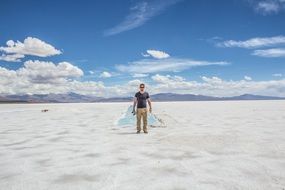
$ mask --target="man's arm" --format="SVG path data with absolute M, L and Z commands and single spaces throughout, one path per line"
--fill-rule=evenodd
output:
M 149 107 L 150 114 L 152 111 L 152 107 L 150 98 L 147 99 L 147 100 Z
M 135 109 L 137 102 L 137 98 L 135 96 L 133 99 L 133 111 Z
M 133 102 L 133 110 L 132 112 L 135 116 L 135 108 L 137 103 L 137 99 L 138 98 L 134 97 Z

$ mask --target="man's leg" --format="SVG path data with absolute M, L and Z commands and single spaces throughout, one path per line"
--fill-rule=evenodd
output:
M 142 116 L 143 114 L 143 131 L 147 133 L 148 132 L 147 129 L 147 108 L 144 108 L 143 111 Z
M 141 117 L 142 113 L 141 115 L 141 109 L 139 108 L 137 108 L 137 115 L 136 113 L 137 117 L 137 131 L 141 131 Z

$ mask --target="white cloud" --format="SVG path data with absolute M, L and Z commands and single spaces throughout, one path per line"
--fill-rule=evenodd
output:
M 276 14 L 285 9 L 285 1 L 283 0 L 262 0 L 260 1 L 255 1 L 253 4 L 254 8 L 256 12 L 261 14 L 264 15 Z
M 256 7 L 256 11 L 261 12 L 261 13 L 267 15 L 265 14 L 278 13 L 281 8 L 279 4 L 277 3 L 279 2 L 273 1 L 262 1 L 258 3 Z
M 147 54 L 143 54 L 144 57 L 147 57 L 152 56 L 153 58 L 160 59 L 168 58 L 171 56 L 167 53 L 162 51 L 156 50 L 147 50 L 147 52 L 146 50 Z
M 77 83 L 75 79 L 83 75 L 83 71 L 77 67 L 71 64 L 66 62 L 62 62 L 55 64 L 51 62 L 35 61 L 25 61 L 24 66 L 16 70 L 11 70 L 1 67 L 0 68 L 0 94 L 37 94 L 60 93 L 65 93 L 71 91 Z
M 272 75 L 275 77 L 280 77 L 284 76 L 280 73 L 276 73 Z
M 136 87 L 140 85 L 142 83 L 143 83 L 141 80 L 138 79 L 132 80 L 127 83 L 131 86 L 135 86 Z
M 135 6 L 131 7 L 130 12 L 123 21 L 114 27 L 105 31 L 104 34 L 105 36 L 109 36 L 113 35 L 136 28 L 144 24 L 153 17 L 157 15 L 167 8 L 168 7 L 176 3 L 181 0 L 166 0 L 162 1 L 158 0 L 155 0 L 151 1 L 144 1 L 136 4 Z
M 22 57 L 23 58 L 26 56 L 19 54 L 3 54 L 0 56 L 0 60 L 6 61 L 9 62 L 20 62 Z
M 100 78 L 109 78 L 113 75 L 112 74 L 106 71 L 105 71 L 100 74 Z
M 29 55 L 41 57 L 46 57 L 60 54 L 62 53 L 61 51 L 56 49 L 51 45 L 39 39 L 31 37 L 27 37 L 24 41 L 23 43 L 19 41 L 15 42 L 12 40 L 7 41 L 6 45 L 8 46 L 6 47 L 0 47 L 0 51 L 4 52 L 6 54 L 3 54 L 0 58 L 2 60 L 9 61 L 13 61 L 15 62 L 20 61 L 21 58 L 24 58 L 25 55 Z
M 252 38 L 244 41 L 240 41 L 230 40 L 218 43 L 217 44 L 218 47 L 231 47 L 248 48 L 256 48 L 270 46 L 285 44 L 285 36 L 273 36 L 275 37 L 258 38 L 260 37 L 254 38 Z
M 91 75 L 95 74 L 95 72 L 91 70 L 89 71 L 88 71 Z
M 8 85 L 13 82 L 13 80 L 17 78 L 17 72 L 13 70 L 9 70 L 3 67 L 0 67 L 0 84 L 3 84 Z
M 218 62 L 198 61 L 190 59 L 170 58 L 166 59 L 154 59 L 156 60 L 150 59 L 144 59 L 137 61 L 132 62 L 127 65 L 116 65 L 116 69 L 122 72 L 133 73 L 138 73 L 143 74 L 160 72 L 171 71 L 177 72 L 188 69 L 192 67 L 202 66 L 215 65 L 227 65 L 230 63 L 224 61 Z
M 136 73 L 135 72 L 132 76 L 134 77 L 132 78 L 141 78 L 149 76 L 148 74 Z
M 150 57 L 150 55 L 148 54 L 142 53 L 140 54 L 144 57 Z
M 244 79 L 248 81 L 251 81 L 253 79 L 249 76 L 244 76 Z
M 218 36 L 212 36 L 214 37 L 206 38 L 200 38 L 199 40 L 205 41 L 209 43 L 215 43 L 215 44 L 219 41 L 223 40 L 223 38 Z
M 207 76 L 202 76 L 202 78 L 201 76 L 202 80 L 208 83 L 214 84 L 218 84 L 222 83 L 222 79 L 218 78 L 220 77 L 215 77 L 215 76 L 211 78 L 205 77 Z
M 171 92 L 174 93 L 181 93 L 198 94 L 216 96 L 233 96 L 247 93 L 264 95 L 279 96 L 285 96 L 285 79 L 265 81 L 240 80 L 236 81 L 229 80 L 229 81 L 216 77 L 209 77 L 203 76 L 201 82 L 187 80 L 180 76 L 174 75 L 164 75 L 156 74 L 151 77 L 152 81 L 148 83 L 142 80 L 137 79 L 116 85 L 110 86 L 106 86 L 102 81 L 80 81 L 73 77 L 81 76 L 83 74 L 78 69 L 68 64 L 63 66 L 48 64 L 34 68 L 32 63 L 27 63 L 24 67 L 17 70 L 11 70 L 1 67 L 0 68 L 0 94 L 33 94 L 64 93 L 74 92 L 79 94 L 101 96 L 101 97 L 124 96 L 133 96 L 138 89 L 138 85 L 141 83 L 146 83 L 147 91 L 152 94 L 157 93 Z M 46 69 L 53 72 L 53 74 L 45 73 L 43 69 Z
M 156 74 L 152 78 L 155 83 L 150 87 L 152 93 L 167 93 L 165 92 L 182 93 L 195 94 L 208 95 L 221 97 L 224 96 L 233 96 L 250 93 L 251 94 L 267 95 L 274 96 L 285 96 L 285 79 L 279 80 L 261 81 L 243 80 L 233 81 L 231 80 L 227 81 L 217 77 L 208 77 L 204 76 L 200 78 L 202 78 L 202 82 L 192 81 L 188 81 L 181 77 L 180 79 L 178 76 L 162 75 Z
M 285 57 L 285 49 L 281 48 L 273 48 L 271 49 L 260 50 L 256 50 L 251 54 L 254 55 L 264 57 Z
M 67 62 L 61 62 L 57 64 L 57 65 L 51 62 L 37 61 L 39 60 L 33 61 L 29 60 L 24 63 L 24 67 L 18 70 L 18 74 L 27 76 L 30 78 L 37 79 L 45 81 L 45 79 L 60 78 L 66 78 L 79 77 L 83 75 L 83 71 L 76 66 L 73 65 Z
M 15 71 L 11 71 L 10 73 L 15 73 L 17 78 L 17 79 L 21 79 L 24 81 L 29 81 L 33 83 L 58 83 L 65 82 L 67 79 L 72 78 L 79 77 L 83 75 L 83 71 L 77 67 L 67 62 L 61 62 L 57 64 L 57 65 L 51 62 L 46 62 L 35 60 L 37 61 L 30 61 L 32 60 L 24 62 L 24 67 L 22 67 Z
M 32 55 L 41 57 L 45 57 L 55 55 L 61 54 L 61 51 L 56 49 L 51 45 L 39 39 L 31 37 L 27 37 L 24 41 L 24 43 L 23 43 L 19 41 L 15 42 L 12 40 L 7 41 L 7 47 L 0 47 L 0 51 L 1 50 L 7 53 L 19 54 L 26 55 Z
M 151 77 L 153 81 L 158 82 L 156 83 L 166 84 L 172 82 L 182 82 L 186 80 L 183 77 L 179 76 L 163 75 L 157 74 L 155 75 L 154 75 Z

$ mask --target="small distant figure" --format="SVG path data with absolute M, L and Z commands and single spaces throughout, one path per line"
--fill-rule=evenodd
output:
M 139 85 L 139 92 L 136 93 L 134 99 L 133 109 L 132 113 L 137 115 L 137 133 L 140 133 L 141 129 L 141 118 L 143 118 L 143 129 L 144 133 L 148 133 L 147 124 L 147 111 L 148 113 L 147 107 L 147 103 L 148 101 L 149 109 L 150 114 L 152 111 L 152 107 L 149 94 L 145 90 L 145 84 L 143 84 L 143 83 Z M 137 110 L 135 110 L 136 106 L 137 104 Z
M 44 110 L 41 110 L 41 112 L 48 112 L 50 110 L 46 109 L 42 109 Z

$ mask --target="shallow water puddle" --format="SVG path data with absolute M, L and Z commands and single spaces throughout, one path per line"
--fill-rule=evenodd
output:
M 136 125 L 136 115 L 133 115 L 132 111 L 133 107 L 131 104 L 126 111 L 118 121 L 117 124 L 119 126 L 132 126 Z M 148 113 L 148 125 L 152 127 L 160 126 L 164 126 L 164 123 L 159 119 L 154 115 L 156 114 Z

